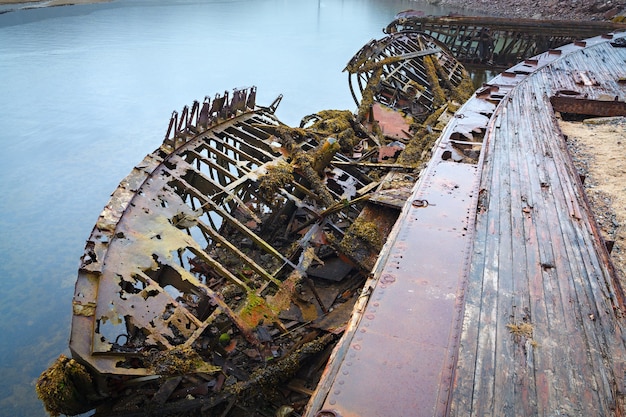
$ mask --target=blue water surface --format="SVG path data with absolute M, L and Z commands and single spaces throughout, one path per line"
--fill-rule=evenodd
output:
M 268 105 L 280 94 L 285 95 L 277 114 L 286 124 L 297 125 L 303 116 L 325 109 L 355 109 L 343 69 L 348 60 L 370 39 L 383 37 L 382 30 L 397 12 L 411 8 L 423 10 L 428 14 L 446 14 L 451 12 L 428 4 L 407 0 L 119 0 L 109 3 L 16 10 L 0 15 L 0 326 L 0 416 L 46 416 L 33 388 L 38 375 L 62 353 L 67 354 L 73 287 L 84 244 L 100 212 L 120 180 L 163 140 L 171 112 L 197 99 L 235 88 L 257 85 L 259 103 Z

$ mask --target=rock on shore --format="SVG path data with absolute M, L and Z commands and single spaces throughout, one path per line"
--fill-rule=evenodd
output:
M 430 3 L 463 8 L 467 10 L 500 17 L 563 20 L 611 20 L 615 15 L 626 13 L 626 0 L 541 0 L 537 1 L 501 0 L 428 0 Z

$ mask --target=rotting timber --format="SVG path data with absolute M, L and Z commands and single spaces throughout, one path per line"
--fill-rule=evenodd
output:
M 301 412 L 314 390 L 334 345 L 350 317 L 364 283 L 414 183 L 418 167 L 428 156 L 430 134 L 445 125 L 445 116 L 463 100 L 457 87 L 469 85 L 468 74 L 456 64 L 453 81 L 441 71 L 453 58 L 442 46 L 419 54 L 416 43 L 410 56 L 365 59 L 371 68 L 388 80 L 400 72 L 411 77 L 412 98 L 439 96 L 429 90 L 447 91 L 459 101 L 433 100 L 425 107 L 401 107 L 387 102 L 386 113 L 395 113 L 404 132 L 401 139 L 380 130 L 381 116 L 375 113 L 375 102 L 363 100 L 356 115 L 349 111 L 324 111 L 304 118 L 300 128 L 289 128 L 273 115 L 281 97 L 268 107 L 256 106 L 256 88 L 228 91 L 173 114 L 163 144 L 147 157 L 121 182 L 101 214 L 86 244 L 75 289 L 70 347 L 72 359 L 63 356 L 40 377 L 36 388 L 50 414 L 76 414 L 96 408 L 96 416 L 169 415 L 219 415 L 223 416 L 288 415 L 294 410 Z M 384 84 L 371 82 L 366 94 L 379 97 L 392 91 Z M 419 152 L 410 151 L 417 140 Z M 414 120 L 410 110 L 419 108 Z
M 553 20 L 515 19 L 487 17 L 449 16 L 436 17 L 423 15 L 422 11 L 408 10 L 397 14 L 395 20 L 384 29 L 385 33 L 391 34 L 407 31 L 419 31 L 429 35 L 446 45 L 458 61 L 467 66 L 490 68 L 505 69 L 516 63 L 541 53 L 582 39 L 600 35 L 614 31 L 626 30 L 626 23 L 596 21 L 576 22 Z

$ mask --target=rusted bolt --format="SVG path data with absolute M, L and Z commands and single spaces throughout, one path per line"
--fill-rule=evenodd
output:
M 427 200 L 423 199 L 417 199 L 412 202 L 412 206 L 418 208 L 424 208 L 428 206 L 429 204 Z
M 316 415 L 316 417 L 341 417 L 340 414 L 333 410 L 320 410 Z

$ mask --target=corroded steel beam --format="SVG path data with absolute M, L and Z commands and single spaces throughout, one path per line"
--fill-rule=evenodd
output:
M 611 101 L 607 100 L 592 100 L 568 96 L 557 95 L 550 98 L 551 103 L 555 110 L 564 113 L 568 113 L 595 116 L 609 117 L 618 116 L 626 116 L 626 102 L 615 100 Z

